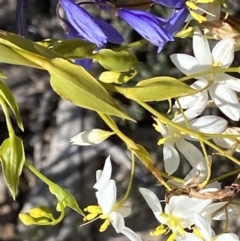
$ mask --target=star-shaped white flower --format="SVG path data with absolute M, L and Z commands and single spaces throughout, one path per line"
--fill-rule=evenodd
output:
M 84 221 L 88 221 L 92 220 L 97 217 L 104 220 L 104 221 L 99 230 L 101 232 L 105 231 L 110 224 L 111 223 L 117 233 L 122 233 L 132 241 L 142 241 L 137 234 L 127 227 L 125 225 L 124 218 L 130 215 L 131 211 L 131 207 L 122 207 L 120 203 L 116 203 L 117 191 L 115 180 L 111 179 L 112 167 L 110 157 L 108 157 L 105 162 L 103 170 L 98 170 L 96 173 L 96 177 L 97 181 L 94 186 L 95 189 L 97 189 L 96 194 L 98 205 L 99 206 L 95 205 L 89 206 L 84 210 L 89 212 L 89 214 L 85 216 Z
M 155 119 L 157 123 L 156 128 L 162 135 L 164 137 L 158 142 L 163 145 L 163 155 L 164 165 L 165 171 L 169 174 L 174 173 L 177 169 L 180 163 L 180 159 L 179 154 L 177 150 L 179 150 L 187 160 L 194 169 L 205 170 L 205 166 L 201 167 L 202 163 L 207 163 L 201 151 L 195 146 L 191 143 L 185 140 L 187 139 L 196 141 L 197 140 L 190 136 L 171 126 L 167 125 L 163 125 L 158 119 Z M 222 133 L 226 129 L 227 125 L 227 121 L 221 117 L 213 116 L 205 116 L 198 118 L 194 119 L 188 122 L 190 128 L 196 131 L 199 131 L 205 133 L 214 134 Z M 172 121 L 179 124 L 179 125 L 186 126 L 183 116 L 179 115 L 172 120 Z M 192 111 L 192 108 L 190 108 L 185 112 L 187 119 L 197 116 L 196 112 L 199 110 Z
M 184 54 L 174 54 L 170 56 L 172 61 L 181 72 L 187 75 L 195 74 L 204 71 L 217 67 L 221 67 L 228 68 L 234 60 L 234 40 L 231 38 L 225 38 L 217 43 L 211 53 L 208 41 L 201 33 L 200 29 L 195 28 L 193 39 L 193 50 L 195 57 Z M 198 77 L 198 80 L 190 87 L 197 89 L 201 89 L 210 84 L 207 90 L 203 90 L 202 92 L 194 96 L 184 97 L 179 99 L 180 103 L 184 109 L 195 106 L 193 100 L 196 100 L 200 96 L 205 99 L 205 107 L 207 106 L 208 96 L 205 91 L 208 91 L 213 101 L 223 113 L 231 119 L 237 121 L 240 119 L 240 107 L 239 100 L 235 91 L 240 91 L 240 79 L 235 78 L 227 74 L 221 73 L 217 73 Z
M 196 212 L 201 214 L 208 205 L 212 203 L 212 199 L 203 200 L 182 195 L 178 196 L 172 196 L 169 201 L 170 202 L 166 204 L 164 212 L 159 201 L 156 195 L 151 191 L 145 188 L 140 188 L 140 192 L 151 209 L 156 218 L 161 224 L 161 225 L 157 227 L 155 231 L 150 234 L 156 236 L 173 231 L 168 240 L 174 240 L 176 236 L 185 237 L 186 233 L 186 229 L 191 229 L 192 225 L 194 225 L 194 221 L 193 214 Z

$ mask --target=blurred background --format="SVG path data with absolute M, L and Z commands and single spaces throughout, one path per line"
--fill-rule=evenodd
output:
M 70 146 L 70 138 L 86 129 L 99 128 L 108 129 L 95 113 L 72 105 L 69 101 L 61 100 L 53 91 L 49 83 L 49 75 L 45 71 L 10 65 L 0 64 L 0 68 L 7 77 L 6 83 L 13 92 L 19 106 L 25 129 L 23 134 L 15 124 L 16 134 L 23 139 L 27 158 L 46 176 L 71 192 L 74 196 L 82 209 L 88 205 L 96 203 L 94 191 L 92 187 L 95 181 L 95 173 L 97 169 L 102 168 L 106 157 L 110 154 L 113 165 L 113 176 L 117 183 L 118 189 L 118 199 L 123 196 L 128 183 L 131 165 L 130 154 L 118 138 L 114 136 L 98 146 L 86 147 Z M 103 240 L 120 241 L 128 240 L 123 236 L 117 235 L 111 227 L 103 234 L 98 231 L 101 224 L 99 220 L 80 228 L 83 218 L 68 208 L 64 221 L 57 226 L 51 227 L 24 226 L 18 219 L 19 212 L 25 212 L 30 208 L 42 205 L 46 205 L 55 210 L 56 201 L 49 191 L 47 186 L 32 175 L 28 170 L 24 169 L 20 179 L 17 201 L 13 201 L 5 185 L 3 177 L 0 173 L 0 240 L 11 241 L 19 240 L 40 241 L 72 241 L 76 240 L 93 241 Z M 149 188 L 157 194 L 160 200 L 164 200 L 164 189 L 156 185 L 156 179 L 138 162 L 131 194 L 126 204 L 133 207 L 132 214 L 126 221 L 126 225 L 138 233 L 144 241 L 153 240 L 167 240 L 164 236 L 155 238 L 149 236 L 149 232 L 156 227 L 158 223 L 138 191 L 139 186 Z M 192 54 L 191 40 L 184 40 L 178 39 L 173 43 L 168 43 L 160 54 L 156 54 L 157 48 L 150 43 L 133 51 L 141 63 L 138 74 L 133 83 L 143 79 L 161 75 L 181 76 L 180 72 L 174 67 L 170 60 L 169 55 L 178 52 Z M 138 122 L 137 124 L 116 120 L 122 131 L 138 143 L 143 145 L 149 152 L 154 162 L 159 168 L 163 167 L 161 147 L 156 145 L 160 135 L 154 130 L 152 117 L 135 103 L 115 95 L 122 108 Z M 29 0 L 28 7 L 28 27 L 33 40 L 38 41 L 48 38 L 64 38 L 64 34 L 57 20 L 55 11 L 58 0 Z M 0 29 L 17 33 L 16 18 L 16 0 L 0 0 Z M 141 39 L 141 37 L 126 24 L 111 16 L 111 22 L 123 35 L 127 43 Z M 221 156 L 214 156 L 213 164 L 217 170 L 212 176 L 216 176 L 238 168 Z M 0 109 L 0 138 L 1 142 L 8 136 L 4 115 Z M 228 1 L 231 13 L 236 17 L 240 17 L 240 1 Z M 230 223 L 229 230 L 240 234 L 240 215 Z M 110 21 L 110 16 L 104 12 L 100 12 L 98 8 L 91 8 L 91 13 Z M 183 176 L 191 169 L 185 160 L 177 174 Z M 158 110 L 166 112 L 169 105 L 165 102 L 152 105 Z M 98 65 L 94 65 L 91 72 L 97 79 L 102 70 Z M 158 6 L 154 11 L 166 17 L 168 13 Z M 236 55 L 236 59 L 232 65 L 240 66 L 240 54 Z M 223 185 L 229 185 L 234 181 L 235 177 L 228 179 Z M 212 109 L 207 112 L 222 115 L 216 109 Z M 216 228 L 220 229 L 224 226 L 218 221 Z M 239 126 L 239 123 L 231 123 L 231 125 Z M 221 162 L 221 166 L 217 163 Z

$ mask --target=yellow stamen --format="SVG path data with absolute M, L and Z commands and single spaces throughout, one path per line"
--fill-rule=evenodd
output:
M 101 225 L 99 230 L 100 232 L 104 232 L 110 224 L 110 219 L 108 219 L 110 218 L 106 219 L 102 225 Z

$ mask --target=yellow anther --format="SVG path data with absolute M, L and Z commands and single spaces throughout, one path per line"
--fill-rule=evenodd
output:
M 86 212 L 86 211 L 90 213 L 102 213 L 102 211 L 100 207 L 96 205 L 91 205 L 87 207 L 83 210 Z
M 98 213 L 91 213 L 87 215 L 83 218 L 83 221 L 89 221 L 97 217 L 98 215 Z
M 110 219 L 106 219 L 102 225 L 101 225 L 99 230 L 100 232 L 104 232 L 108 227 L 110 224 Z

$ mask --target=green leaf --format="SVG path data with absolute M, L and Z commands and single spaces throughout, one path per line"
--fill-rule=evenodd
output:
M 138 72 L 134 69 L 130 70 L 131 71 L 121 73 L 117 72 L 109 71 L 102 72 L 99 78 L 99 80 L 105 83 L 111 83 L 122 84 L 127 82 L 133 78 L 137 73 Z
M 0 157 L 2 164 L 3 169 L 3 173 L 10 191 L 12 195 L 14 200 L 15 200 L 17 187 L 19 179 L 25 160 L 25 155 L 23 145 L 23 143 L 21 139 L 14 135 L 11 135 L 10 137 L 3 142 L 1 147 L 0 150 Z
M 63 203 L 65 205 L 63 206 L 68 206 L 70 208 L 74 210 L 80 214 L 84 216 L 84 214 L 82 210 L 79 207 L 77 203 L 75 198 L 74 197 L 68 190 L 64 189 L 58 185 L 56 184 L 52 184 L 54 185 L 49 186 L 49 189 L 52 194 L 55 195 L 58 201 Z
M 17 120 L 17 123 L 20 129 L 23 131 L 24 129 L 21 117 L 18 106 L 13 95 L 12 94 L 9 88 L 1 81 L 0 82 L 0 96 L 2 96 L 5 102 L 6 102 L 13 112 Z
M 103 67 L 111 71 L 120 72 L 126 72 L 132 69 L 133 67 L 133 69 L 137 66 L 138 62 L 137 58 L 134 55 L 127 51 L 120 51 L 114 52 L 113 50 L 107 49 L 102 49 L 98 51 L 94 56 L 99 62 Z
M 51 76 L 50 82 L 54 91 L 58 94 L 64 99 L 66 99 L 70 101 L 74 104 L 78 106 L 97 111 L 111 115 L 117 116 L 121 118 L 132 120 L 132 119 L 122 112 L 122 111 L 109 94 L 99 83 L 95 78 L 88 73 L 85 69 L 80 66 L 75 65 L 70 62 L 63 59 L 54 59 L 49 66 L 45 66 L 49 72 Z
M 70 39 L 68 40 L 64 40 L 59 43 L 55 44 L 53 48 L 54 50 L 62 55 L 67 58 L 84 58 L 90 56 L 96 48 L 96 45 L 79 39 Z
M 134 87 L 127 88 L 116 86 L 111 86 L 103 85 L 107 88 L 119 93 L 123 94 L 126 97 L 130 99 L 144 101 L 159 101 L 168 100 L 172 98 L 183 97 L 181 96 L 191 95 L 196 93 L 200 91 L 198 90 L 193 89 L 184 83 L 174 78 L 168 77 L 156 77 L 150 79 L 144 80 Z

